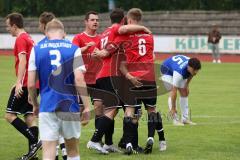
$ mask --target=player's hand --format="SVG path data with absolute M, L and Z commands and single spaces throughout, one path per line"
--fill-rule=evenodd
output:
M 132 77 L 134 78 L 129 79 L 134 86 L 138 88 L 143 86 L 143 84 L 139 81 L 141 80 L 136 77 Z
M 144 30 L 145 33 L 151 34 L 152 33 L 149 29 L 145 27 Z
M 84 44 L 88 47 L 90 47 L 95 45 L 95 42 L 88 42 L 90 43 L 86 43 Z
M 90 120 L 90 109 L 88 108 L 84 108 L 83 112 L 82 112 L 81 116 L 80 120 L 81 118 L 81 124 L 84 126 L 88 124 Z
M 129 81 L 130 79 L 130 81 L 134 86 L 138 88 L 143 86 L 143 84 L 141 83 L 139 78 L 137 77 L 132 76 L 129 72 L 128 74 L 127 72 L 126 77 Z
M 18 98 L 20 98 L 23 93 L 22 86 L 22 84 L 21 83 L 17 83 L 15 89 L 15 96 Z

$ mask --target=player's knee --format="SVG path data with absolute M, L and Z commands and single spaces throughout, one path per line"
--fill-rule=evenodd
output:
M 188 89 L 181 89 L 179 90 L 180 92 L 181 97 L 187 97 L 189 93 L 187 90 Z
M 31 127 L 36 126 L 35 116 L 32 114 L 28 114 L 24 117 L 25 119 L 25 121 L 28 127 Z
M 5 117 L 4 117 L 6 121 L 8 121 L 10 123 L 18 117 L 14 114 L 10 113 L 5 113 Z

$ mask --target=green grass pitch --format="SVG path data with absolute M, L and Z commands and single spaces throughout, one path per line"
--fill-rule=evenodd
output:
M 118 160 L 122 159 L 129 160 L 156 160 L 160 159 L 165 160 L 240 160 L 240 74 L 240 64 L 236 64 L 225 63 L 221 64 L 203 63 L 202 69 L 199 73 L 193 80 L 190 86 L 189 106 L 191 109 L 191 116 L 193 121 L 198 124 L 195 126 L 173 127 L 167 116 L 167 94 L 158 97 L 158 109 L 162 112 L 164 124 L 165 134 L 167 141 L 167 151 L 159 153 L 158 138 L 155 134 L 155 141 L 152 155 L 143 155 L 143 154 L 128 156 L 116 153 L 108 155 L 101 155 L 86 148 L 86 144 L 93 132 L 93 119 L 87 127 L 82 128 L 82 132 L 80 142 L 80 149 L 81 159 L 88 160 L 93 160 L 97 159 L 106 160 Z M 0 160 L 13 160 L 25 153 L 27 150 L 27 140 L 21 135 L 10 125 L 5 121 L 4 116 L 5 110 L 10 88 L 15 83 L 14 66 L 14 58 L 10 56 L 0 56 Z M 140 120 L 139 135 L 139 144 L 144 147 L 147 136 L 146 112 Z M 117 144 L 122 132 L 122 110 L 115 121 L 114 143 Z M 41 151 L 38 156 L 41 157 Z

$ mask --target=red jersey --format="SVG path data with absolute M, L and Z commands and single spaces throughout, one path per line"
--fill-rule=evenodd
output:
M 113 24 L 112 26 L 107 28 L 101 35 L 101 40 L 99 44 L 98 45 L 99 49 L 103 49 L 106 48 L 113 43 L 115 38 L 118 36 L 119 36 L 118 29 L 119 29 L 121 25 L 119 24 Z M 100 72 L 98 73 L 97 78 L 97 79 L 105 77 L 115 76 L 117 75 L 117 71 L 116 73 L 115 70 L 117 67 L 115 61 L 116 63 L 116 61 L 114 56 L 110 54 L 108 57 L 103 58 L 103 65 Z
M 16 77 L 17 75 L 18 77 L 19 60 L 18 54 L 25 54 L 27 62 L 25 68 L 26 68 L 24 76 L 22 82 L 23 87 L 27 87 L 28 67 L 28 63 L 32 47 L 33 47 L 34 43 L 34 42 L 30 36 L 29 34 L 24 32 L 25 33 L 21 33 L 16 39 L 14 47 L 15 64 Z
M 154 72 L 154 66 L 153 51 L 154 45 L 153 36 L 152 34 L 148 34 L 141 32 L 137 32 L 139 33 L 123 35 L 119 36 L 115 39 L 115 43 L 119 46 L 123 46 L 126 57 L 127 67 L 131 75 L 138 77 L 143 80 L 151 81 L 155 81 Z
M 90 42 L 94 42 L 95 44 L 87 49 L 87 50 L 82 53 L 83 60 L 86 68 L 86 72 L 84 76 L 85 80 L 87 84 L 95 84 L 96 82 L 96 76 L 99 71 L 100 71 L 102 64 L 102 60 L 100 59 L 95 58 L 91 58 L 91 54 L 92 54 L 97 44 L 99 44 L 100 40 L 100 36 L 99 35 L 93 36 L 91 36 L 87 34 L 84 32 L 81 33 L 76 35 L 73 40 L 72 43 L 76 45 L 81 48 L 85 46 L 86 46 L 86 44 Z

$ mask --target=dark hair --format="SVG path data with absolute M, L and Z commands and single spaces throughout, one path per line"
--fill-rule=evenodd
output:
M 132 19 L 138 22 L 141 21 L 142 17 L 142 10 L 138 8 L 133 8 L 129 10 L 127 14 L 127 17 Z
M 195 58 L 190 58 L 188 62 L 188 65 L 194 69 L 195 70 L 200 70 L 201 68 L 201 63 L 199 59 Z
M 86 13 L 85 16 L 85 20 L 88 20 L 90 15 L 90 14 L 97 15 L 99 14 L 95 11 L 90 11 Z
M 40 23 L 41 23 L 45 25 L 49 22 L 55 18 L 56 18 L 54 14 L 51 12 L 43 12 L 39 17 L 39 19 Z
M 5 19 L 7 19 L 5 20 L 9 19 L 9 23 L 12 27 L 14 24 L 19 28 L 23 28 L 24 27 L 23 22 L 23 18 L 22 14 L 15 12 L 14 13 L 8 14 Z
M 110 14 L 111 23 L 113 24 L 114 23 L 121 23 L 121 22 L 124 17 L 124 10 L 120 8 L 116 8 L 113 10 L 112 11 Z

